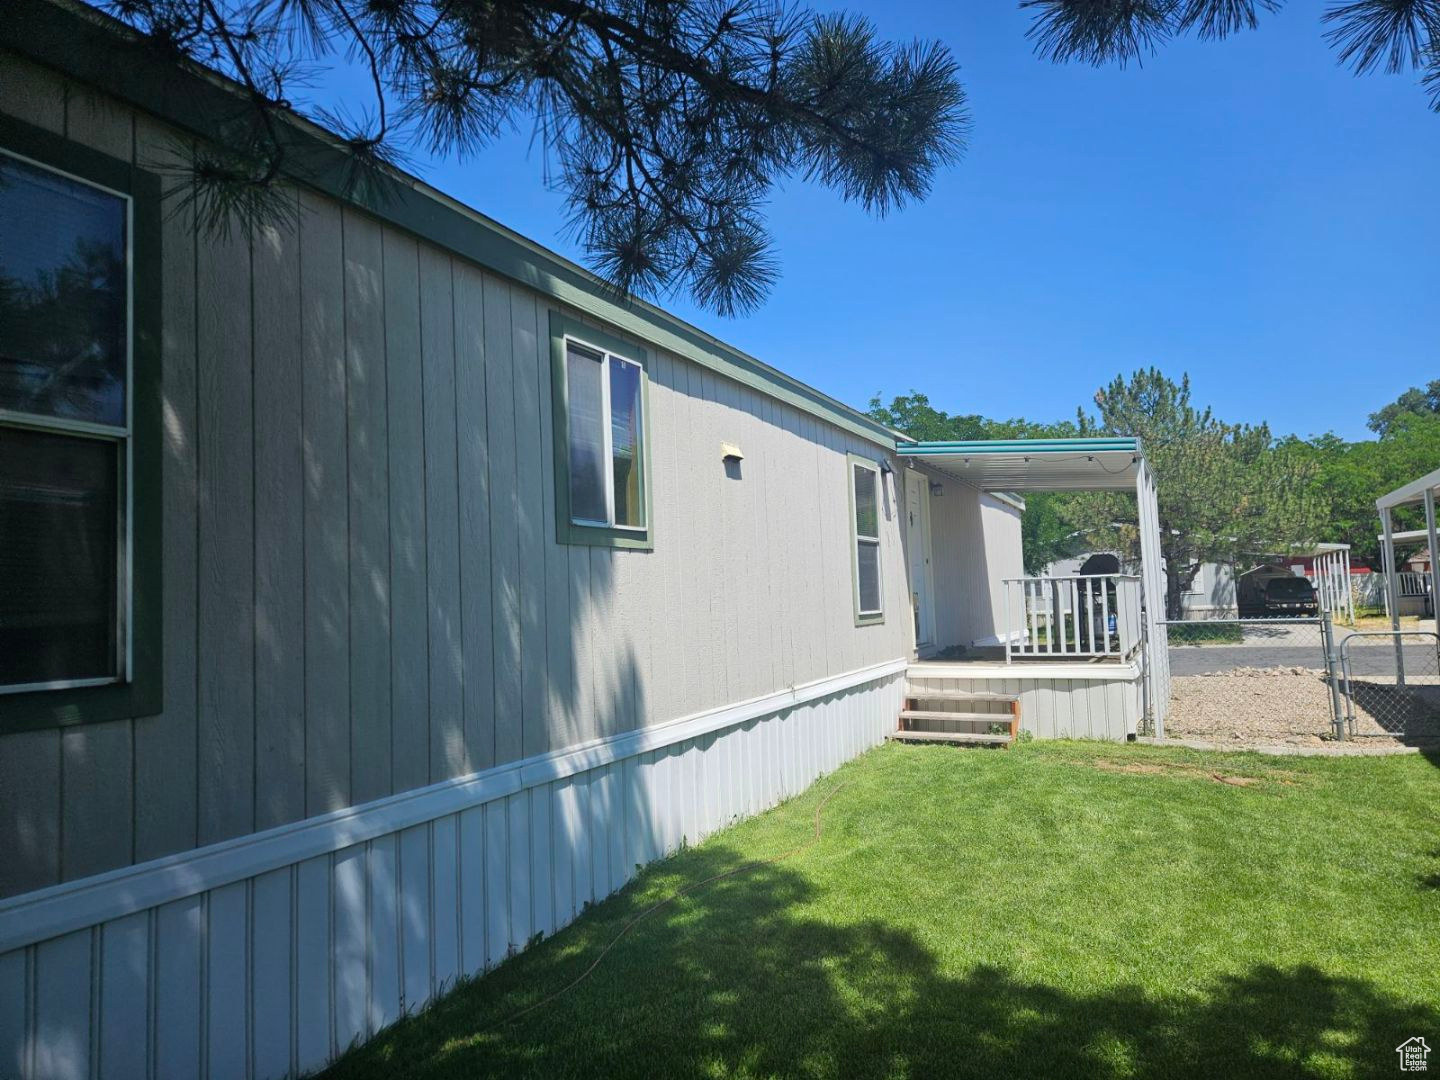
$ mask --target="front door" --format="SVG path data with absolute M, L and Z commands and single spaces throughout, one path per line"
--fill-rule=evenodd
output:
M 935 631 L 931 562 L 930 499 L 928 481 L 924 475 L 915 470 L 906 470 L 906 514 L 908 573 L 917 649 L 934 645 Z

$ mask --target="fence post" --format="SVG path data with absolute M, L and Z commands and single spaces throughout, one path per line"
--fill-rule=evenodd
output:
M 1335 645 L 1334 627 L 1330 610 L 1326 606 L 1321 612 L 1322 645 L 1330 691 L 1333 727 L 1336 738 L 1342 740 L 1346 739 L 1347 735 L 1339 687 L 1339 665 Z

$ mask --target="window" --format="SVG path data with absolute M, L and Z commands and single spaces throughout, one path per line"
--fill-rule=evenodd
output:
M 552 312 L 551 320 L 556 469 L 557 537 L 562 543 L 651 548 L 647 459 L 646 396 L 644 351 L 608 335 Z
M 880 526 L 881 509 L 884 496 L 882 476 L 878 464 L 853 454 L 848 456 L 852 534 L 852 581 L 857 625 L 883 621 L 883 609 Z
M 124 677 L 125 490 L 129 437 L 129 199 L 5 154 L 0 154 L 0 563 L 8 586 L 0 592 L 0 691 L 114 680 Z
M 159 710 L 159 400 L 153 348 L 157 299 L 153 285 L 137 296 L 135 276 L 138 255 L 152 268 L 158 259 L 158 182 L 129 165 L 0 116 L 0 731 L 150 714 Z M 142 381 L 150 392 L 142 405 L 135 390 Z M 142 228 L 136 228 L 138 197 L 143 197 Z M 149 494 L 140 500 L 135 490 L 143 479 Z

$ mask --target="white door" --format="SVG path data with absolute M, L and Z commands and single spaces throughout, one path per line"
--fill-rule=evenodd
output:
M 930 501 L 928 480 L 916 470 L 906 470 L 906 513 L 908 573 L 917 646 L 924 647 L 934 644 L 935 626 L 933 607 L 933 585 L 931 564 Z

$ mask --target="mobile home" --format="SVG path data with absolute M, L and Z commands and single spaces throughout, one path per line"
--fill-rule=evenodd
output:
M 344 150 L 299 117 L 289 124 L 293 220 L 225 234 L 195 227 L 174 154 L 191 142 L 217 139 L 243 101 L 216 75 L 159 62 L 109 19 L 71 2 L 10 0 L 0 27 L 0 268 L 6 279 L 0 358 L 0 1077 L 280 1077 L 312 1070 L 467 974 L 483 972 L 619 887 L 642 865 L 794 793 L 892 733 L 908 700 L 938 695 L 941 713 L 990 688 L 1021 700 L 1022 724 L 1038 734 L 1125 738 L 1164 712 L 1164 663 L 1147 657 L 1138 579 L 1066 590 L 1126 611 L 1102 649 L 1052 626 L 1043 656 L 1015 646 L 1036 616 L 1019 559 L 1024 490 L 1130 484 L 1144 505 L 1153 494 L 1134 440 L 1089 446 L 920 444 L 647 303 L 623 303 L 584 270 L 404 174 L 363 204 L 338 184 Z

